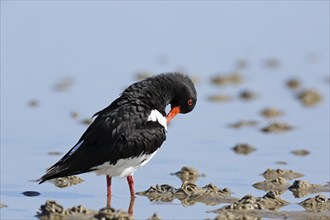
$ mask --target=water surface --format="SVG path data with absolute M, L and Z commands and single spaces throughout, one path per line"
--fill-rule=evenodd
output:
M 266 193 L 253 188 L 252 184 L 264 180 L 259 174 L 269 168 L 291 169 L 304 174 L 304 179 L 312 183 L 324 184 L 329 181 L 329 2 L 160 2 L 55 2 L 17 2 L 1 1 L 1 202 L 9 206 L 1 209 L 1 219 L 33 219 L 39 207 L 47 200 L 55 200 L 67 208 L 81 204 L 97 210 L 105 206 L 105 177 L 92 174 L 80 175 L 85 181 L 81 184 L 66 188 L 57 188 L 49 183 L 40 185 L 31 181 L 40 177 L 61 156 L 48 156 L 49 151 L 66 152 L 74 145 L 86 128 L 79 120 L 89 117 L 112 102 L 124 88 L 135 81 L 135 74 L 140 71 L 162 72 L 181 70 L 199 78 L 197 107 L 191 114 L 177 116 L 169 126 L 167 139 L 158 153 L 148 165 L 135 173 L 136 191 L 143 191 L 152 185 L 164 183 L 179 187 L 181 183 L 179 179 L 169 174 L 186 166 L 194 167 L 207 176 L 196 181 L 200 187 L 212 182 L 222 188 L 230 188 L 236 198 L 249 194 L 261 196 Z M 147 198 L 138 196 L 135 203 L 134 218 L 146 219 L 156 212 L 163 219 L 200 219 L 211 218 L 216 215 L 205 211 L 221 208 L 222 204 L 212 207 L 201 204 L 185 207 L 177 200 L 171 203 L 150 203 Z M 316 88 L 323 97 L 323 101 L 314 107 L 306 108 L 297 101 L 294 93 L 285 87 L 285 80 L 296 76 L 302 83 L 302 88 Z M 278 119 L 296 127 L 292 131 L 282 134 L 263 134 L 259 129 L 270 122 L 258 114 L 264 107 L 278 107 L 286 113 Z M 113 179 L 113 206 L 117 209 L 128 209 L 129 191 L 125 179 Z M 210 78 L 218 73 L 227 73 L 240 71 L 244 79 L 242 84 L 235 86 L 217 87 L 210 84 Z M 247 156 L 236 155 L 231 149 L 235 144 L 244 142 L 252 145 L 258 150 Z M 232 102 L 214 103 L 207 101 L 208 94 L 225 93 L 235 97 Z M 226 126 L 241 119 L 259 121 L 256 127 L 232 129 Z M 258 95 L 257 99 L 249 101 L 238 100 L 237 96 L 243 89 L 249 89 Z M 72 78 L 72 85 L 64 92 L 54 91 L 54 86 L 66 77 Z M 266 68 L 264 61 L 271 58 L 279 59 L 279 68 Z M 305 157 L 297 157 L 289 152 L 297 149 L 307 149 L 312 153 Z M 282 198 L 295 204 L 306 198 L 295 199 L 290 192 L 285 192 Z M 248 61 L 248 67 L 238 70 L 236 63 L 240 58 Z M 32 190 L 42 193 L 36 197 L 25 197 L 22 192 Z M 282 210 L 303 210 L 298 205 L 288 205 Z M 72 119 L 69 114 L 73 111 L 79 112 L 80 119 Z M 39 104 L 36 108 L 28 105 L 29 100 L 37 100 Z M 277 165 L 276 161 L 286 161 L 288 165 Z

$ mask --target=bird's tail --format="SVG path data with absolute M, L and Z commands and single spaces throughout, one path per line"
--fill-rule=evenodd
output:
M 73 174 L 69 174 L 66 171 L 65 167 L 61 166 L 59 166 L 55 164 L 55 165 L 51 167 L 47 170 L 46 174 L 45 174 L 37 180 L 39 183 L 40 184 L 48 180 L 60 177 L 68 176 Z

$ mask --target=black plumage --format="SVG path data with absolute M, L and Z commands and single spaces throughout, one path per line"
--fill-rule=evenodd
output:
M 197 100 L 197 95 L 193 82 L 186 76 L 179 73 L 166 73 L 157 75 L 135 83 L 125 89 L 119 98 L 112 102 L 109 106 L 98 112 L 94 116 L 95 120 L 87 129 L 77 143 L 66 155 L 50 168 L 47 171 L 40 179 L 40 183 L 50 179 L 78 174 L 97 170 L 97 167 L 107 162 L 111 165 L 115 166 L 119 160 L 133 158 L 143 155 L 149 155 L 155 152 L 162 144 L 166 138 L 166 123 L 165 125 L 156 120 L 147 120 L 153 110 L 157 110 L 162 116 L 167 118 L 167 122 L 178 113 L 187 113 L 193 110 Z M 176 108 L 177 112 L 166 116 L 165 108 L 169 103 L 172 109 Z

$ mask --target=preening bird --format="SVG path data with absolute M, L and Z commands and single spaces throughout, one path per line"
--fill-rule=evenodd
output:
M 167 131 L 167 125 L 177 114 L 190 112 L 194 109 L 197 99 L 197 94 L 194 84 L 188 76 L 178 73 L 163 73 L 143 80 L 135 83 L 126 88 L 119 97 L 108 106 L 94 115 L 95 119 L 75 145 L 60 160 L 47 170 L 46 174 L 40 178 L 40 183 L 55 178 L 69 176 L 93 171 L 100 175 L 106 175 L 107 185 L 107 195 L 111 197 L 111 177 L 126 177 L 129 185 L 131 197 L 135 197 L 133 174 L 136 170 L 146 164 L 155 154 L 165 140 Z M 167 115 L 165 109 L 167 105 L 171 105 L 171 109 Z

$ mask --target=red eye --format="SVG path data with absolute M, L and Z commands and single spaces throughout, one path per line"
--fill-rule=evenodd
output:
M 193 105 L 193 100 L 191 99 L 190 98 L 187 102 L 188 105 L 191 106 Z

